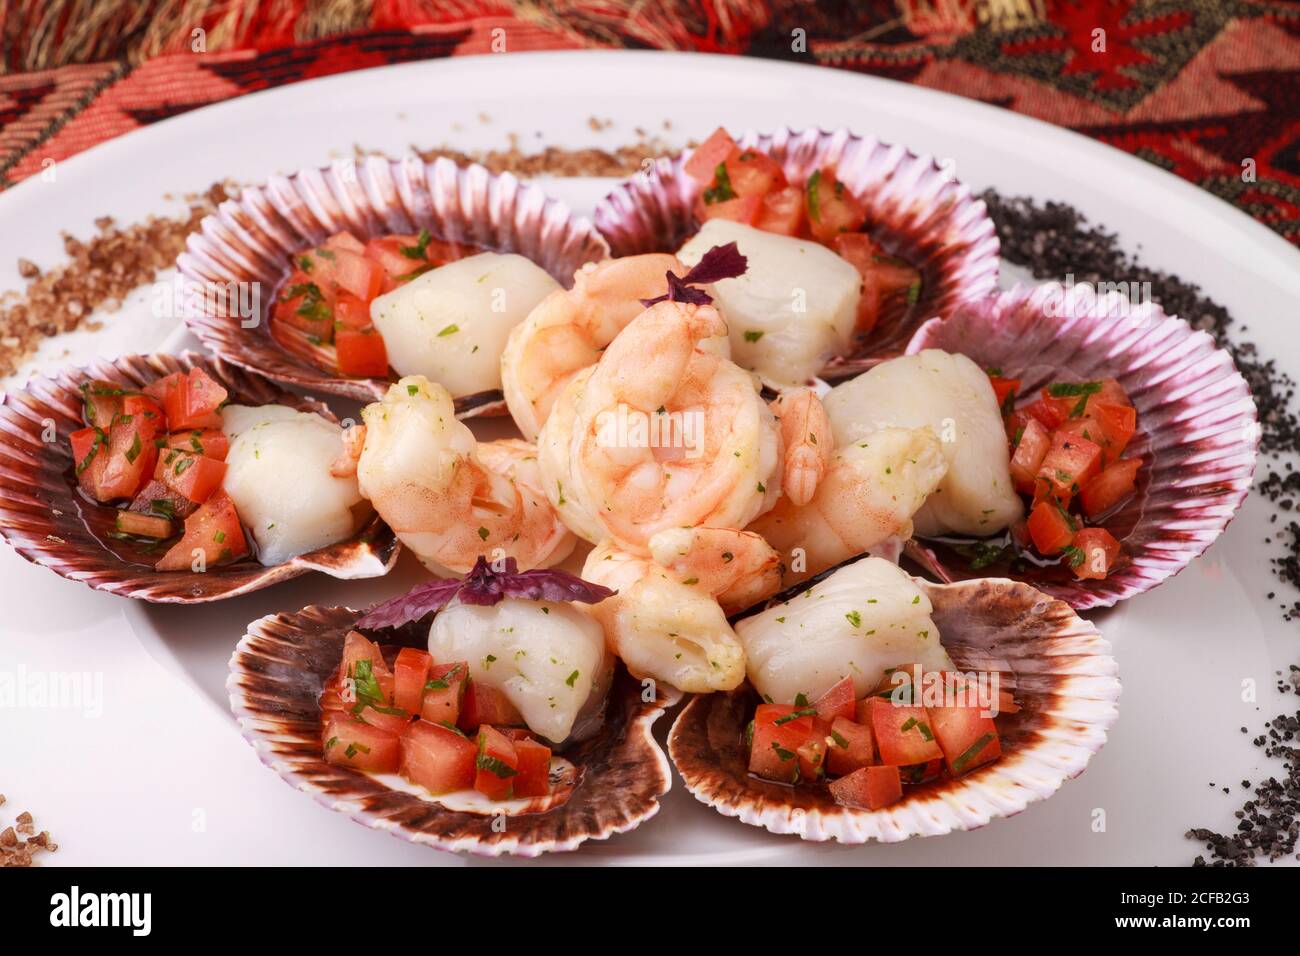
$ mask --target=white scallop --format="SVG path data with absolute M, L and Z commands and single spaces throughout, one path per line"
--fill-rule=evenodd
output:
M 738 622 L 734 628 L 746 651 L 748 679 L 759 692 L 776 703 L 793 703 L 800 693 L 813 701 L 845 676 L 853 678 L 855 695 L 860 698 L 877 685 L 888 667 L 917 662 L 926 670 L 952 669 L 952 663 L 941 643 L 939 633 L 931 618 L 932 606 L 928 597 L 905 572 L 883 558 L 866 557 L 842 568 L 794 598 Z
M 258 561 L 267 566 L 278 565 L 298 555 L 344 540 L 354 532 L 361 518 L 369 513 L 368 506 L 357 507 L 362 501 L 355 477 L 336 477 L 330 474 L 331 463 L 340 455 L 342 428 L 317 415 L 278 405 L 253 407 L 232 405 L 222 409 L 223 429 L 231 439 L 223 488 L 234 503 L 242 521 L 256 542 Z
M 709 289 L 729 326 L 733 361 L 777 386 L 802 384 L 815 376 L 829 358 L 847 351 L 855 326 L 861 278 L 853 266 L 821 244 L 767 232 L 728 220 L 708 220 L 677 254 L 683 263 L 693 267 L 710 248 L 735 241 L 747 260 L 746 274 L 714 283 Z
M 569 603 L 507 598 L 492 606 L 476 606 L 454 602 L 435 616 L 429 634 L 429 651 L 439 662 L 467 661 L 472 679 L 502 692 L 522 715 L 529 728 L 552 742 L 561 742 L 571 735 L 581 715 L 603 699 L 609 677 L 602 629 L 592 618 Z
M 1001 412 L 986 372 L 964 355 L 926 349 L 918 353 L 891 359 L 832 389 L 823 400 L 838 446 L 850 444 L 886 427 L 930 427 L 938 437 L 949 467 L 946 476 L 913 519 L 917 534 L 928 535 L 951 533 L 983 536 L 997 532 L 1023 515 L 1023 504 L 1014 489 L 1009 472 L 1009 447 Z
M 521 322 L 543 298 L 562 287 L 548 273 L 523 256 L 513 254 L 483 253 L 440 266 L 372 300 L 371 318 L 384 339 L 390 364 L 402 376 L 420 374 L 445 386 L 454 398 L 501 387 L 500 360 L 511 330 Z

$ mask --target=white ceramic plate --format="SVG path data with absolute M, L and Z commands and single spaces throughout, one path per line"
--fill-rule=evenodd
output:
M 1149 263 L 1195 279 L 1245 324 L 1264 352 L 1300 378 L 1300 346 L 1288 321 L 1300 296 L 1300 255 L 1281 239 L 1226 204 L 1152 166 L 1074 134 L 972 101 L 850 73 L 756 60 L 680 54 L 583 52 L 468 57 L 376 69 L 288 86 L 189 113 L 115 140 L 58 165 L 54 182 L 28 181 L 0 195 L 0 231 L 0 288 L 18 287 L 17 256 L 51 266 L 61 258 L 60 228 L 84 236 L 105 213 L 127 222 L 178 208 L 162 196 L 200 191 L 225 176 L 249 182 L 351 153 L 354 143 L 398 154 L 409 144 L 504 148 L 508 132 L 519 132 L 522 144 L 613 145 L 634 140 L 637 125 L 679 144 L 723 124 L 733 129 L 841 124 L 953 160 L 955 174 L 976 188 L 1068 200 L 1117 233 Z M 343 583 L 312 575 L 247 597 L 204 607 L 153 607 L 99 594 L 27 563 L 0 548 L 0 716 L 7 811 L 29 808 L 62 846 L 49 864 L 482 864 L 384 838 L 319 807 L 262 767 L 233 724 L 224 689 L 227 660 L 246 623 L 271 611 L 332 602 L 358 606 L 408 587 L 421 573 L 407 557 L 387 580 Z M 980 830 L 887 846 L 843 847 L 805 844 L 726 820 L 690 797 L 677 782 L 658 816 L 630 835 L 528 865 L 566 863 L 1061 864 L 1184 864 L 1202 850 L 1181 835 L 1191 825 L 1230 830 L 1245 780 L 1276 772 L 1239 731 L 1277 713 L 1273 672 L 1296 662 L 1295 631 L 1263 595 L 1282 588 L 1268 569 L 1267 507 L 1254 496 L 1218 543 L 1179 577 L 1113 611 L 1090 616 L 1113 644 L 1124 684 L 1119 723 L 1087 771 L 1048 801 Z M 172 322 L 151 317 L 147 290 L 103 332 L 53 340 L 32 368 L 184 341 Z M 84 675 L 91 706 L 15 706 L 3 697 L 5 680 L 49 687 L 51 676 Z M 587 214 L 610 180 L 552 180 L 551 191 Z M 1259 703 L 1242 701 L 1242 681 L 1255 681 Z M 591 116 L 614 121 L 603 133 L 590 128 Z

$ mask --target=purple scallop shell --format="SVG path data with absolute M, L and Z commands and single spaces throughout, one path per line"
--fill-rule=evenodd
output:
M 1075 286 L 1073 298 L 1063 285 L 1018 288 L 964 307 L 946 321 L 926 322 L 906 349 L 911 354 L 930 347 L 965 354 L 983 368 L 999 368 L 1006 377 L 1020 379 L 1023 403 L 1051 381 L 1088 381 L 1112 376 L 1122 385 L 1137 410 L 1137 430 L 1124 456 L 1143 458 L 1136 494 L 1101 522 L 1122 544 L 1123 565 L 1103 580 L 1076 580 L 1068 568 L 1027 566 L 1023 571 L 1004 572 L 1080 609 L 1106 607 L 1150 589 L 1183 569 L 1210 546 L 1237 512 L 1251 486 L 1260 435 L 1255 405 L 1248 385 L 1227 353 L 1209 336 L 1150 303 L 1132 303 L 1117 292 L 1098 297 L 1086 286 Z M 958 555 L 932 542 L 912 542 L 907 553 L 945 581 L 1002 572 L 1000 566 L 972 573 Z
M 504 830 L 494 824 L 494 816 L 447 808 L 416 793 L 390 787 L 380 778 L 323 761 L 319 693 L 339 664 L 344 640 L 363 612 L 345 608 L 312 606 L 295 613 L 270 615 L 253 622 L 233 653 L 227 685 L 233 710 L 243 733 L 262 761 L 291 785 L 364 825 L 422 845 L 455 852 L 466 851 L 485 856 L 514 855 L 529 857 L 578 849 L 581 844 L 631 830 L 659 812 L 659 798 L 671 788 L 671 776 L 667 759 L 651 734 L 653 724 L 680 696 L 660 689 L 654 702 L 642 701 L 643 686 L 619 665 L 610 690 L 603 725 L 595 735 L 562 753 L 576 768 L 577 784 L 561 802 L 545 801 L 542 809 L 509 816 Z
M 833 166 L 840 180 L 867 205 L 871 237 L 887 251 L 908 261 L 922 272 L 922 288 L 916 303 L 895 303 L 849 354 L 829 361 L 821 376 L 834 380 L 853 376 L 886 357 L 901 354 L 914 330 L 932 316 L 945 317 L 962 303 L 996 291 L 1000 245 L 984 204 L 933 157 L 852 133 L 848 129 L 795 131 L 783 126 L 772 133 L 746 132 L 736 140 L 741 147 L 759 149 L 781 163 L 791 183 L 803 184 L 816 169 Z M 656 252 L 675 252 L 699 226 L 692 209 L 701 187 L 683 171 L 688 153 L 674 158 L 658 158 L 645 170 L 620 184 L 597 205 L 593 219 L 616 256 Z
M 376 156 L 271 178 L 264 186 L 244 188 L 238 200 L 228 200 L 204 220 L 176 262 L 182 277 L 183 305 L 187 325 L 206 346 L 226 360 L 285 384 L 370 402 L 382 398 L 390 382 L 384 379 L 350 378 L 333 374 L 286 350 L 271 337 L 265 320 L 278 289 L 291 272 L 291 256 L 344 229 L 361 238 L 426 229 L 436 238 L 493 251 L 519 253 L 534 261 L 563 285 L 571 287 L 574 272 L 585 263 L 609 257 L 608 245 L 587 220 L 573 216 L 568 207 L 509 173 L 494 175 L 478 164 L 461 168 L 445 157 L 427 163 L 412 154 L 398 161 Z M 256 327 L 245 328 L 235 310 L 222 308 L 217 292 L 229 283 L 250 284 L 260 292 L 261 308 Z M 505 413 L 500 390 L 457 398 L 458 416 Z
M 80 384 L 90 380 L 108 380 L 136 389 L 174 372 L 200 367 L 228 389 L 232 399 L 249 405 L 283 404 L 337 421 L 328 408 L 315 400 L 287 393 L 263 378 L 193 352 L 178 354 L 133 355 L 62 371 L 52 378 L 34 378 L 24 389 L 7 392 L 0 408 L 0 534 L 23 558 L 98 590 L 157 603 L 201 603 L 242 595 L 315 570 L 343 579 L 383 576 L 394 566 L 400 547 L 391 531 L 377 515 L 350 539 L 299 556 L 275 567 L 265 567 L 250 559 L 204 571 L 154 571 L 152 563 L 159 555 L 140 552 L 137 545 L 112 539 L 116 509 L 90 500 L 78 491 L 68 435 L 83 426 Z M 55 440 L 43 440 L 52 427 Z
M 760 697 L 746 684 L 736 691 L 695 697 L 683 708 L 668 736 L 669 753 L 688 790 L 699 800 L 747 824 L 812 841 L 836 840 L 841 843 L 890 842 L 981 827 L 996 818 L 1011 816 L 1054 794 L 1066 781 L 1080 774 L 1106 741 L 1108 731 L 1118 716 L 1119 672 L 1107 641 L 1063 602 L 1052 599 L 1023 583 L 981 578 L 949 585 L 918 581 L 933 603 L 933 619 L 952 660 L 961 670 L 998 672 L 1003 688 L 1013 688 L 1020 712 L 997 717 L 1003 757 L 963 776 L 905 788 L 903 800 L 875 812 L 838 805 L 823 785 L 784 786 L 749 774 L 744 732 Z

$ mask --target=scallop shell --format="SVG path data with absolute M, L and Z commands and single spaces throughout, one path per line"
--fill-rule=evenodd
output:
M 275 292 L 290 273 L 291 256 L 344 229 L 361 238 L 428 229 L 436 238 L 467 243 L 491 251 L 520 253 L 535 262 L 566 287 L 572 286 L 574 272 L 583 264 L 609 257 L 609 248 L 587 219 L 574 217 L 568 207 L 511 174 L 493 175 L 480 165 L 461 167 L 441 156 L 430 164 L 412 154 L 398 161 L 374 156 L 271 178 L 264 186 L 244 188 L 238 200 L 228 200 L 204 220 L 176 262 L 182 277 L 182 306 L 188 326 L 209 349 L 228 361 L 286 384 L 369 402 L 380 399 L 389 385 L 386 379 L 341 378 L 282 348 L 270 335 L 266 320 Z M 217 293 L 231 283 L 250 284 L 260 292 L 261 310 L 256 328 L 246 328 L 238 315 L 226 315 Z M 457 399 L 459 417 L 483 414 L 504 414 L 504 401 L 498 389 Z
M 545 810 L 507 817 L 504 831 L 491 815 L 450 809 L 408 790 L 388 787 L 381 778 L 324 762 L 321 753 L 321 713 L 318 700 L 323 685 L 337 667 L 345 637 L 363 612 L 345 608 L 312 606 L 292 614 L 271 615 L 253 622 L 233 653 L 227 685 L 233 710 L 243 734 L 264 762 L 289 784 L 358 822 L 409 841 L 445 850 L 491 856 L 508 854 L 528 857 L 574 850 L 587 840 L 600 840 L 633 829 L 659 811 L 659 798 L 670 790 L 671 775 L 666 758 L 651 734 L 654 721 L 679 699 L 660 689 L 654 703 L 642 701 L 642 685 L 619 666 L 609 694 L 604 724 L 597 734 L 561 755 L 576 767 L 577 783 L 566 800 Z
M 1052 795 L 1064 782 L 1080 774 L 1106 741 L 1107 732 L 1116 719 L 1120 685 L 1108 642 L 1066 605 L 1020 583 L 997 579 L 983 579 L 951 584 L 919 583 L 934 605 L 933 618 L 947 650 L 960 670 L 999 671 L 1003 687 L 1013 687 L 1021 712 L 998 717 L 1003 757 L 960 777 L 905 788 L 903 800 L 876 812 L 840 806 L 823 786 L 784 786 L 749 775 L 743 733 L 760 699 L 747 684 L 732 693 L 694 697 L 684 708 L 669 733 L 669 753 L 688 790 L 703 802 L 750 825 L 812 841 L 836 840 L 842 843 L 889 842 L 977 828 L 997 818 L 1013 815 Z
M 80 384 L 92 380 L 109 380 L 135 389 L 174 372 L 200 367 L 227 389 L 234 400 L 251 405 L 279 403 L 337 421 L 326 405 L 281 390 L 263 378 L 193 352 L 178 354 L 133 355 L 60 372 L 56 377 L 32 379 L 25 389 L 7 392 L 0 408 L 0 533 L 22 557 L 98 590 L 157 603 L 199 603 L 239 596 L 315 570 L 343 579 L 383 576 L 394 566 L 400 547 L 391 531 L 377 515 L 351 539 L 298 556 L 278 566 L 266 567 L 249 560 L 211 568 L 205 572 L 152 570 L 154 556 L 130 553 L 134 545 L 114 543 L 108 534 L 114 527 L 115 507 L 95 503 L 79 493 L 69 443 L 69 433 L 83 427 Z
M 781 163 L 790 182 L 803 184 L 816 169 L 834 166 L 838 178 L 867 205 L 871 236 L 888 252 L 905 259 L 922 271 L 922 289 L 917 301 L 886 313 L 868 335 L 855 342 L 852 353 L 830 361 L 821 376 L 835 381 L 859 373 L 884 358 L 900 354 L 916 328 L 931 316 L 945 317 L 962 303 L 997 291 L 1000 243 L 985 206 L 934 157 L 852 133 L 848 128 L 792 130 L 783 126 L 772 133 L 746 132 L 736 140 L 741 147 L 761 150 Z M 685 156 L 657 159 L 644 171 L 620 184 L 597 205 L 593 219 L 617 256 L 654 252 L 675 252 L 698 227 L 692 208 L 701 187 L 684 172 Z
M 1133 305 L 1116 292 L 1098 298 L 1087 286 L 1076 287 L 1072 300 L 1060 284 L 1017 288 L 963 308 L 945 322 L 931 321 L 920 329 L 908 347 L 909 354 L 931 347 L 965 354 L 984 368 L 998 367 L 1006 377 L 1021 379 L 1021 395 L 1031 395 L 1052 380 L 1085 381 L 1114 376 L 1123 386 L 1137 410 L 1137 430 L 1125 454 L 1143 458 L 1136 494 L 1102 523 L 1121 541 L 1127 563 L 1102 580 L 1077 581 L 1067 568 L 1029 566 L 1008 576 L 1027 582 L 1078 609 L 1105 607 L 1150 589 L 1180 571 L 1210 546 L 1237 512 L 1252 483 L 1260 436 L 1255 405 L 1248 385 L 1225 350 L 1218 348 L 1213 338 L 1150 303 Z M 932 543 L 914 542 L 908 552 L 945 581 L 976 576 L 956 554 Z

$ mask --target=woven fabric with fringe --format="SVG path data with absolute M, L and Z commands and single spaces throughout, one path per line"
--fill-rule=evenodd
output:
M 817 0 L 666 0 L 655 5 L 623 0 L 124 0 L 11 0 L 0 29 L 0 185 L 9 185 L 99 142 L 178 113 L 259 89 L 353 69 L 491 50 L 505 40 L 508 51 L 584 48 L 648 48 L 741 54 L 815 63 L 879 75 L 972 97 L 1070 128 L 1140 156 L 1221 196 L 1290 240 L 1300 244 L 1300 5 L 1281 0 L 1223 3 L 1218 0 Z

